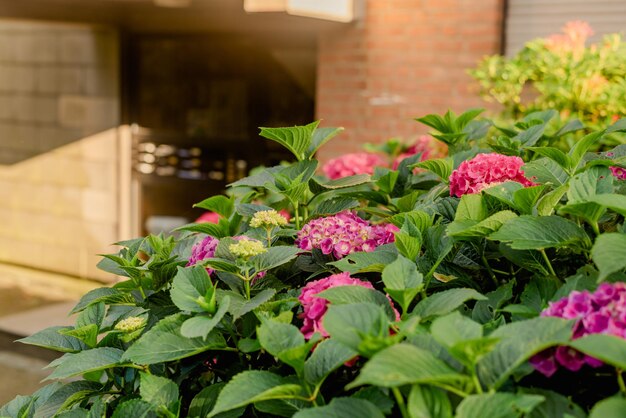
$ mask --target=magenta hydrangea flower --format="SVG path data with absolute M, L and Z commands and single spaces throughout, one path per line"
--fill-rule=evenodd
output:
M 328 307 L 329 301 L 316 295 L 327 289 L 340 286 L 346 286 L 353 285 L 373 289 L 372 283 L 351 277 L 347 271 L 329 276 L 325 278 L 307 283 L 298 298 L 303 308 L 303 312 L 300 316 L 304 322 L 301 331 L 306 339 L 310 339 L 314 333 L 318 332 L 324 337 L 330 336 L 321 324 Z M 395 312 L 396 320 L 400 320 L 400 315 L 393 305 L 391 299 L 387 296 L 390 304 Z
M 619 180 L 626 180 L 626 169 L 625 169 L 621 167 L 613 166 L 608 167 L 611 171 L 614 177 Z
M 573 338 L 576 339 L 591 334 L 609 334 L 622 338 L 626 338 L 626 283 L 603 283 L 592 293 L 585 291 L 574 291 L 568 296 L 550 304 L 540 315 L 576 320 L 573 329 Z M 560 346 L 542 351 L 530 359 L 530 363 L 540 372 L 548 377 L 555 373 L 560 365 L 571 371 L 577 371 L 586 364 L 596 368 L 603 364 L 600 360 L 583 354 L 570 347 Z
M 514 181 L 519 183 L 526 187 L 534 185 L 531 181 L 525 177 L 521 168 L 524 164 L 523 160 L 519 157 L 513 156 L 507 156 L 495 153 L 479 154 L 469 161 L 465 161 L 454 171 L 450 177 L 450 195 L 460 197 L 466 194 L 473 194 L 478 193 L 489 186 L 508 181 Z
M 394 160 L 392 168 L 396 171 L 401 161 L 418 153 L 421 153 L 420 161 L 431 159 L 444 158 L 447 154 L 447 147 L 444 143 L 439 141 L 428 135 L 421 135 L 415 142 L 414 144 L 410 146 Z
M 215 250 L 219 242 L 219 240 L 211 236 L 208 236 L 193 245 L 191 255 L 186 266 L 190 266 L 194 265 L 203 260 L 214 256 Z M 207 273 L 212 274 L 214 270 L 210 268 L 207 268 Z
M 354 153 L 346 154 L 334 159 L 329 160 L 322 168 L 323 171 L 326 176 L 331 179 L 337 179 L 353 175 L 362 174 L 373 174 L 375 167 L 384 167 L 388 164 L 382 156 L 374 153 L 362 152 Z
M 354 252 L 370 252 L 380 245 L 394 242 L 394 232 L 399 229 L 391 224 L 373 225 L 348 210 L 332 216 L 315 219 L 305 224 L 298 234 L 295 244 L 301 249 L 309 251 L 315 248 L 320 249 L 325 254 L 332 254 L 338 259 Z

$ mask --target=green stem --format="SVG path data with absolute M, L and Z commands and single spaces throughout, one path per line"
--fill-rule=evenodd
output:
M 472 371 L 472 379 L 475 387 L 478 394 L 482 394 L 483 393 L 483 389 L 477 375 L 475 368 Z
M 401 413 L 402 418 L 408 418 L 410 417 L 403 397 L 398 387 L 395 387 L 391 389 L 393 393 Z
M 617 379 L 620 390 L 622 393 L 622 394 L 626 395 L 626 385 L 625 385 L 622 373 L 623 373 L 623 370 L 619 369 L 617 369 Z
M 486 258 L 483 253 L 481 256 L 481 259 L 487 270 L 490 277 L 494 283 L 496 287 L 500 286 L 498 280 L 490 266 Z
M 600 233 L 599 227 L 597 222 L 592 222 L 590 223 L 593 230 L 597 237 Z
M 299 203 L 295 201 L 294 206 L 295 225 L 295 226 L 297 230 L 300 230 L 300 226 L 299 207 Z
M 424 287 L 423 289 L 424 295 L 429 285 L 435 271 L 443 260 L 443 258 L 439 259 L 438 259 L 428 272 L 425 277 L 424 280 Z
M 267 247 L 271 247 L 272 241 L 271 233 L 272 229 L 273 228 L 267 228 L 266 229 Z
M 244 281 L 244 285 L 246 296 L 247 299 L 250 300 L 250 279 L 248 278 L 247 277 Z
M 463 398 L 467 397 L 470 395 L 469 394 L 456 388 L 455 387 L 437 383 L 432 385 L 435 386 L 447 391 L 451 392 Z
M 539 251 L 541 252 L 543 258 L 547 265 L 548 269 L 551 274 L 552 275 L 556 277 L 556 274 L 546 253 L 544 249 L 540 249 Z

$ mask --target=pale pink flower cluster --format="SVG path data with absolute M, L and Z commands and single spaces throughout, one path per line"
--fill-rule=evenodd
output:
M 552 35 L 545 40 L 545 44 L 548 49 L 557 52 L 581 51 L 585 47 L 585 43 L 588 38 L 594 34 L 593 30 L 587 22 L 581 21 L 570 21 L 563 26 L 562 30 L 563 34 L 556 34 Z
M 316 219 L 309 222 L 299 231 L 295 244 L 301 249 L 309 251 L 315 248 L 321 250 L 323 254 L 332 254 L 338 259 L 354 252 L 370 252 L 381 245 L 394 242 L 395 237 L 393 233 L 399 229 L 391 224 L 373 225 L 348 210 L 335 215 Z
M 450 195 L 460 197 L 466 194 L 475 194 L 490 186 L 508 181 L 514 181 L 519 183 L 526 187 L 534 185 L 531 181 L 524 176 L 524 172 L 521 169 L 524 164 L 523 160 L 519 157 L 515 156 L 507 156 L 495 153 L 479 154 L 471 160 L 465 161 L 454 171 L 450 177 Z
M 393 167 L 394 171 L 398 167 L 401 161 L 416 154 L 421 153 L 420 161 L 431 159 L 442 158 L 447 155 L 447 148 L 445 144 L 428 135 L 421 135 L 414 144 L 407 148 L 405 152 L 401 154 L 394 160 Z
M 385 160 L 381 155 L 367 152 L 361 152 L 357 153 L 350 153 L 330 160 L 321 168 L 326 176 L 331 179 L 337 179 L 353 175 L 362 174 L 373 174 L 375 167 L 384 167 L 388 165 Z
M 208 236 L 193 245 L 191 255 L 186 266 L 191 266 L 196 264 L 207 258 L 211 258 L 214 256 L 219 240 L 211 236 Z M 207 273 L 212 274 L 214 270 L 207 267 Z
M 576 320 L 573 329 L 573 340 L 591 334 L 607 334 L 626 339 L 626 283 L 619 283 L 602 283 L 593 294 L 586 291 L 573 291 L 569 296 L 550 303 L 548 308 L 543 311 L 540 315 Z M 596 368 L 603 364 L 600 360 L 586 355 L 568 346 L 559 346 L 545 350 L 531 358 L 530 363 L 540 372 L 548 377 L 554 374 L 560 366 L 572 371 L 578 371 L 585 363 Z
M 303 312 L 300 316 L 304 321 L 301 331 L 306 338 L 310 339 L 316 331 L 324 337 L 330 336 L 323 327 L 322 322 L 325 313 L 326 313 L 329 302 L 327 300 L 317 296 L 317 294 L 332 287 L 354 285 L 372 289 L 374 288 L 370 282 L 350 277 L 349 273 L 345 272 L 343 273 L 335 274 L 325 278 L 307 283 L 302 289 L 299 300 L 303 308 Z

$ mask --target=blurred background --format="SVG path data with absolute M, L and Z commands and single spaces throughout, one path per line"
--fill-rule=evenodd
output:
M 47 326 L 72 322 L 65 316 L 73 302 L 88 289 L 116 279 L 96 269 L 99 254 L 113 252 L 112 243 L 191 222 L 203 213 L 191 205 L 222 190 L 254 167 L 275 165 L 288 155 L 258 136 L 258 128 L 305 124 L 323 118 L 322 126 L 343 126 L 347 130 L 320 151 L 320 160 L 358 150 L 364 142 L 377 143 L 394 136 L 412 138 L 426 131 L 412 119 L 420 115 L 485 106 L 478 93 L 480 87 L 467 73 L 485 54 L 516 54 L 526 41 L 553 33 L 570 20 L 586 19 L 596 31 L 591 40 L 626 29 L 626 2 L 620 0 L 193 0 L 0 0 L 0 332 L 0 360 L 8 383 L 0 383 L 0 405 L 18 393 L 31 391 L 42 376 L 37 362 L 47 360 L 46 353 L 26 351 L 11 341 Z

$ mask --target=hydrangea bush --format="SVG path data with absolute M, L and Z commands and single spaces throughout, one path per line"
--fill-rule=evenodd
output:
M 172 236 L 151 236 L 118 243 L 120 252 L 104 256 L 98 267 L 125 280 L 87 293 L 74 308 L 75 326 L 47 328 L 20 342 L 58 351 L 61 356 L 51 363 L 50 383 L 32 395 L 19 396 L 0 409 L 0 417 L 180 417 L 539 418 L 623 417 L 626 406 L 623 372 L 626 368 L 626 190 L 622 174 L 626 164 L 626 145 L 601 153 L 588 152 L 607 135 L 626 131 L 626 118 L 598 130 L 562 127 L 555 131 L 542 129 L 555 118 L 553 112 L 532 113 L 508 128 L 480 118 L 480 109 L 461 114 L 429 115 L 419 118 L 449 153 L 426 155 L 395 146 L 388 160 L 363 172 L 328 179 L 313 155 L 341 130 L 313 124 L 288 128 L 263 128 L 260 136 L 280 143 L 294 154 L 294 163 L 267 168 L 230 185 L 228 195 L 210 197 L 196 205 L 213 214 L 209 221 L 184 225 Z M 553 147 L 555 142 L 581 136 L 568 151 Z

